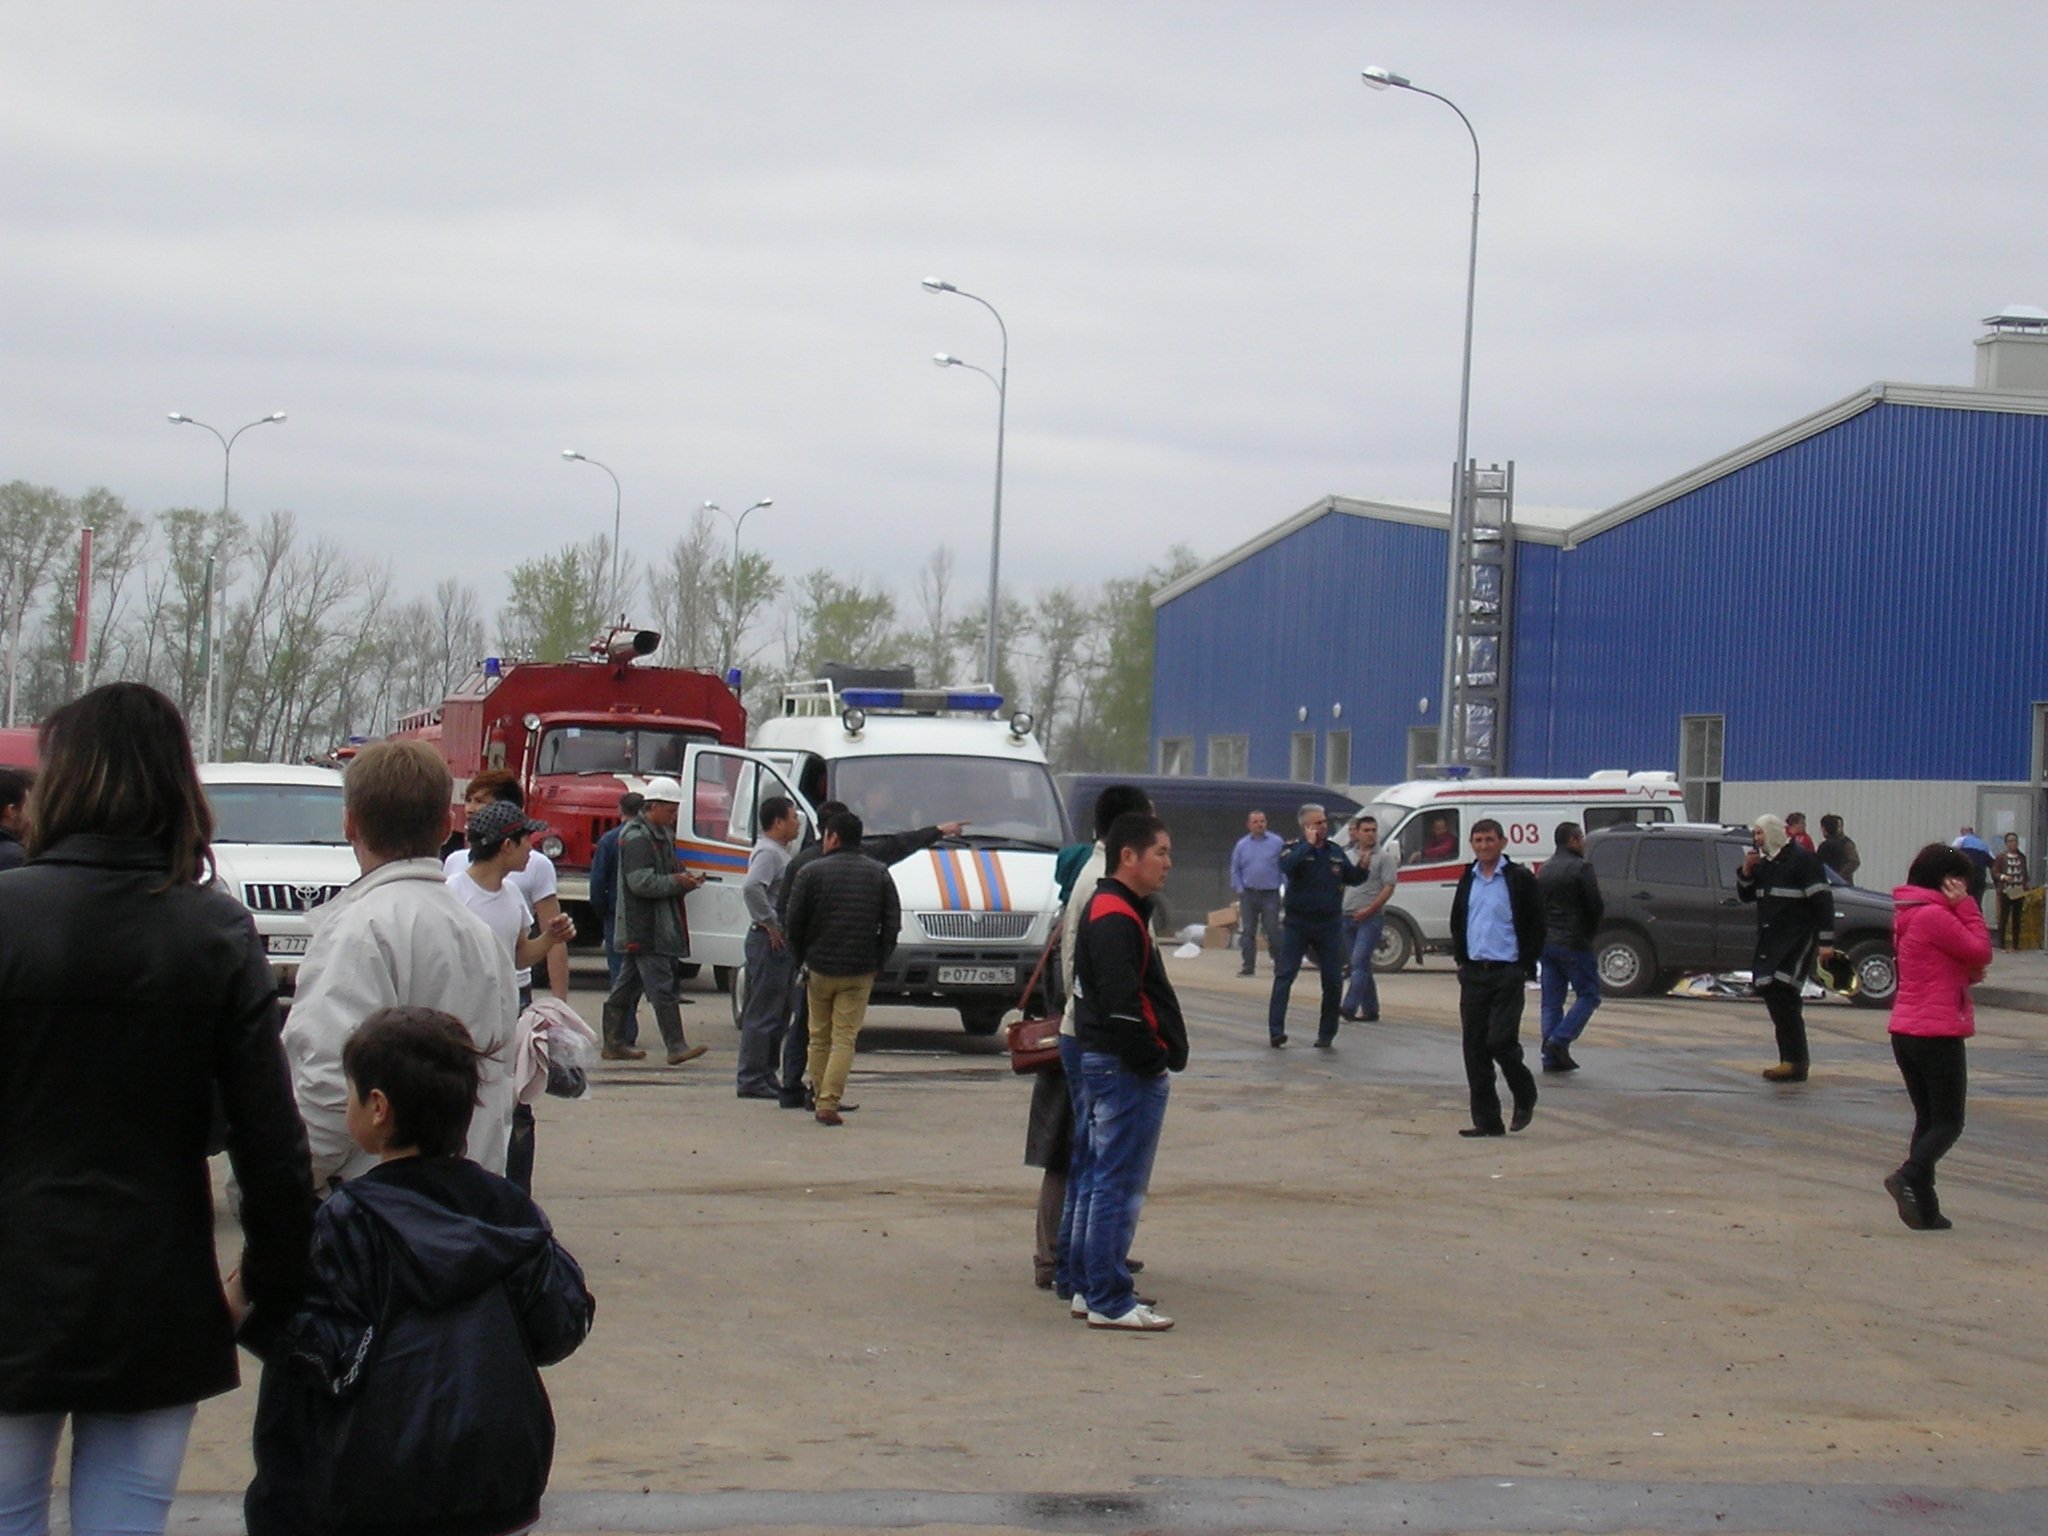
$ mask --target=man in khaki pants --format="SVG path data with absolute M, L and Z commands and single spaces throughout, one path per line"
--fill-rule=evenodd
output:
M 791 892 L 785 930 L 793 958 L 808 969 L 809 1059 L 816 1121 L 829 1127 L 843 1124 L 840 1106 L 875 976 L 896 944 L 901 908 L 887 868 L 862 854 L 863 822 L 849 811 L 829 816 L 821 829 L 823 855 L 800 871 Z

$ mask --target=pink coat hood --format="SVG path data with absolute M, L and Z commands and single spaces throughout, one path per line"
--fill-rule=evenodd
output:
M 1991 946 L 1980 908 L 1967 897 L 1953 904 L 1938 891 L 1907 885 L 1895 887 L 1894 945 L 1899 979 L 1889 1025 L 1891 1032 L 1919 1036 L 1968 1036 L 1975 1032 L 1969 987 L 1982 976 L 1991 959 Z

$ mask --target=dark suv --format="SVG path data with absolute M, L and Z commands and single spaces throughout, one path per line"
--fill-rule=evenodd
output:
M 1588 837 L 1586 850 L 1599 878 L 1606 911 L 1594 945 L 1602 991 L 1622 997 L 1667 991 L 1686 973 L 1747 971 L 1752 963 L 1756 932 L 1755 908 L 1737 898 L 1736 878 L 1752 839 L 1746 827 L 1664 824 L 1610 829 Z M 1898 985 L 1892 945 L 1893 902 L 1888 895 L 1849 886 L 1829 877 L 1835 888 L 1835 944 L 1856 967 L 1859 985 L 1854 1000 L 1865 1007 L 1889 1007 Z

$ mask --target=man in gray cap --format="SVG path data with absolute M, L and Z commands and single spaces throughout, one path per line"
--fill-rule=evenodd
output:
M 618 848 L 615 944 L 625 963 L 603 1009 L 604 1059 L 638 1059 L 646 1053 L 625 1043 L 624 1030 L 643 993 L 652 1006 L 671 1066 L 703 1056 L 707 1046 L 688 1046 L 681 1023 L 681 964 L 688 954 L 688 932 L 683 897 L 704 883 L 705 876 L 677 868 L 674 836 L 684 792 L 676 779 L 658 776 L 647 783 L 640 812 L 622 827 Z

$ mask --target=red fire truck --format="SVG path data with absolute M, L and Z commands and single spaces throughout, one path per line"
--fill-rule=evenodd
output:
M 587 903 L 589 864 L 595 841 L 618 822 L 617 799 L 657 775 L 676 777 L 692 798 L 677 838 L 681 862 L 737 889 L 753 834 L 751 805 L 781 786 L 759 784 L 759 761 L 736 749 L 746 740 L 746 712 L 726 681 L 710 673 L 645 664 L 661 637 L 650 630 L 614 629 L 592 642 L 589 658 L 553 663 L 488 659 L 440 703 L 402 718 L 394 735 L 433 743 L 452 769 L 458 795 L 467 779 L 486 768 L 504 768 L 518 775 L 529 812 L 549 827 L 537 846 L 557 863 L 564 905 Z M 699 892 L 690 899 L 694 930 L 697 913 Z

